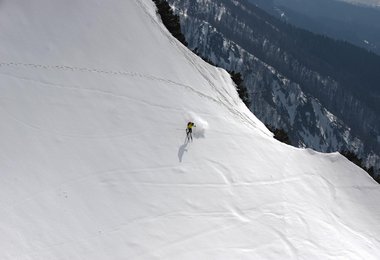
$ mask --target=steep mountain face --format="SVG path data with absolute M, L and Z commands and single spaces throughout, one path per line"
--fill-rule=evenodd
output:
M 337 39 L 344 40 L 356 45 L 374 52 L 380 55 L 380 8 L 371 7 L 364 5 L 359 5 L 336 0 L 321 0 L 317 1 L 311 0 L 247 0 L 273 15 L 287 22 L 302 28 Z
M 183 30 L 190 48 L 215 64 L 227 69 L 241 72 L 248 87 L 253 101 L 250 109 L 265 123 L 280 128 L 284 128 L 289 134 L 294 145 L 311 147 L 317 150 L 326 152 L 348 150 L 354 151 L 367 160 L 367 165 L 380 166 L 380 127 L 379 106 L 376 99 L 371 100 L 378 92 L 369 90 L 366 97 L 361 96 L 361 92 L 367 92 L 366 88 L 358 89 L 349 88 L 343 83 L 314 66 L 313 63 L 318 63 L 318 56 L 309 55 L 306 63 L 297 57 L 287 41 L 280 39 L 292 38 L 288 41 L 299 41 L 301 38 L 293 38 L 286 34 L 297 35 L 291 31 L 298 29 L 288 27 L 259 9 L 236 1 L 204 1 L 170 0 L 170 2 L 181 17 Z M 298 52 L 306 52 L 301 47 Z

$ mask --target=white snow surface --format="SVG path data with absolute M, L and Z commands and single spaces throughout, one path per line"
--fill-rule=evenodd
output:
M 240 101 L 231 80 L 225 71 L 208 65 L 176 41 L 162 25 L 151 0 L 66 0 L 2 0 L 0 7 L 0 259 L 20 260 L 177 259 L 380 259 L 380 188 L 367 174 L 337 153 L 327 154 L 291 147 L 276 141 L 265 127 Z M 193 120 L 197 125 L 192 143 L 185 143 L 185 127 L 188 120 Z

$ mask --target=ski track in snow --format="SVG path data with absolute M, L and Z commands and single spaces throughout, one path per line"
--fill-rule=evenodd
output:
M 217 211 L 199 212 L 199 209 L 195 213 L 183 211 L 175 212 L 169 212 L 164 214 L 143 218 L 138 218 L 126 221 L 125 224 L 119 224 L 111 228 L 97 232 L 87 236 L 76 238 L 72 240 L 60 243 L 46 245 L 46 247 L 39 249 L 38 253 L 34 252 L 30 252 L 29 256 L 37 255 L 46 250 L 50 250 L 55 247 L 61 247 L 76 243 L 79 241 L 95 239 L 100 236 L 119 232 L 124 229 L 137 224 L 141 225 L 150 221 L 157 221 L 161 218 L 182 217 L 189 218 L 200 217 L 229 219 L 236 221 L 236 223 L 221 227 L 215 227 L 185 236 L 178 240 L 170 241 L 159 247 L 150 251 L 142 253 L 141 255 L 131 255 L 134 259 L 138 259 L 157 254 L 162 253 L 171 248 L 180 246 L 185 243 L 226 230 L 233 229 L 252 221 L 257 220 L 263 216 L 272 215 L 283 220 L 286 228 L 286 215 L 277 215 L 273 213 L 263 212 L 257 215 L 261 211 L 260 208 L 246 209 L 238 209 L 230 204 L 225 211 Z M 281 180 L 269 181 L 248 182 L 234 183 L 222 173 L 220 173 L 224 183 L 220 184 L 200 183 L 159 183 L 133 182 L 133 184 L 146 185 L 151 185 L 166 188 L 170 187 L 183 189 L 184 188 L 225 188 L 231 191 L 231 188 L 236 188 L 244 186 L 255 186 L 283 184 L 289 182 L 299 181 L 303 178 L 316 177 L 312 175 L 308 175 L 297 177 L 288 177 Z M 42 191 L 32 196 L 17 204 L 2 209 L 5 210 L 20 206 L 24 203 L 37 198 L 46 193 L 52 192 L 58 189 L 65 190 L 71 183 L 84 182 L 88 182 L 88 178 L 96 178 L 107 179 L 107 176 L 115 174 L 139 174 L 149 172 L 153 170 L 172 169 L 174 166 L 165 166 L 162 168 L 157 167 L 151 168 L 142 168 L 128 171 L 121 169 L 92 173 L 71 180 L 61 184 L 56 187 L 52 187 L 48 190 Z M 297 250 L 290 240 L 283 233 L 275 228 L 268 227 L 273 231 L 286 246 L 290 258 L 295 259 L 297 254 Z M 303 219 L 302 209 L 297 205 L 292 205 L 287 202 L 280 202 L 276 205 L 282 205 L 288 208 L 282 212 L 293 212 L 298 215 L 300 219 Z M 352 233 L 362 239 L 367 239 L 341 222 L 336 216 L 335 221 Z M 314 219 L 330 229 L 330 223 L 324 222 L 318 219 Z M 256 216 L 254 217 L 246 214 L 250 212 L 254 212 Z M 216 164 L 220 167 L 224 167 L 223 164 Z M 263 206 L 263 208 L 268 207 L 268 204 Z M 304 219 L 303 221 L 308 228 Z
M 59 70 L 77 72 L 86 72 L 100 74 L 119 76 L 136 77 L 142 78 L 155 81 L 159 81 L 167 83 L 174 85 L 183 87 L 199 95 L 200 96 L 208 99 L 215 102 L 219 102 L 218 100 L 197 90 L 192 87 L 188 85 L 173 81 L 169 79 L 165 79 L 151 75 L 144 74 L 135 72 L 113 71 L 97 69 L 85 68 L 65 66 L 55 65 L 57 66 L 45 65 L 34 64 L 16 63 L 0 63 L 0 67 L 8 66 L 15 67 L 30 67 L 36 69 L 55 70 Z M 48 84 L 50 83 L 43 82 L 42 83 Z M 102 91 L 104 93 L 110 93 Z M 27 80 L 32 80 L 31 78 Z M 74 86 L 70 88 L 75 88 Z M 12 76 L 7 74 L 5 75 Z M 18 76 L 13 76 L 16 77 Z M 82 89 L 84 88 L 79 88 Z M 86 89 L 89 90 L 91 89 Z
M 130 77 L 140 78 L 167 83 L 176 86 L 180 86 L 196 94 L 201 97 L 221 105 L 244 123 L 256 128 L 256 123 L 246 115 L 235 109 L 232 108 L 237 105 L 230 102 L 224 95 L 208 78 L 196 65 L 195 61 L 184 51 L 182 51 L 187 59 L 199 72 L 208 83 L 214 91 L 216 91 L 223 100 L 210 96 L 199 91 L 188 85 L 168 79 L 161 78 L 157 76 L 134 72 L 118 71 L 114 71 L 90 68 L 61 65 L 45 65 L 29 63 L 10 62 L 6 63 L 7 62 L 0 63 L 0 67 L 22 67 L 47 70 L 57 70 L 77 72 L 102 74 L 106 75 Z M 135 102 L 138 102 L 164 109 L 179 110 L 175 108 L 156 104 L 149 103 L 145 101 L 133 99 L 124 95 L 116 94 L 111 92 L 85 88 L 81 87 L 65 86 L 67 85 L 43 81 L 25 77 L 10 74 L 2 72 L 2 75 L 16 78 L 26 80 L 37 82 L 47 86 L 65 89 L 83 91 L 90 91 L 95 93 L 107 95 L 119 98 L 129 99 Z M 51 134 L 59 134 L 68 137 L 99 138 L 117 138 L 124 137 L 124 135 L 111 136 L 71 135 L 69 134 L 53 133 Z M 41 127 L 31 125 L 27 123 L 23 123 L 26 125 L 41 130 Z M 269 134 L 262 132 L 266 137 Z M 230 96 L 231 99 L 234 99 Z
M 49 189 L 43 190 L 36 193 L 26 198 L 22 201 L 20 201 L 16 204 L 8 205 L 1 205 L 6 209 L 14 208 L 19 206 L 28 201 L 35 199 L 40 196 L 46 193 L 51 193 L 57 190 L 67 189 L 70 185 L 88 181 L 91 178 L 101 179 L 104 183 L 107 177 L 114 174 L 121 175 L 119 174 L 128 175 L 141 174 L 154 171 L 159 171 L 173 169 L 180 169 L 187 166 L 180 165 L 182 166 L 167 166 L 156 167 L 146 168 L 140 168 L 131 170 L 121 169 L 112 169 L 103 171 L 93 172 L 88 173 L 83 175 L 77 174 L 80 176 L 60 183 L 59 185 L 49 187 Z
M 181 53 L 192 66 L 192 67 L 196 69 L 202 77 L 215 92 L 219 94 L 219 98 L 215 98 L 196 90 L 192 87 L 188 85 L 173 81 L 174 80 L 160 78 L 155 76 L 133 72 L 113 71 L 98 69 L 77 67 L 61 65 L 45 65 L 29 63 L 10 62 L 6 63 L 7 62 L 0 63 L 0 66 L 19 66 L 43 69 L 56 69 L 70 71 L 89 72 L 102 74 L 117 75 L 136 77 L 139 77 L 154 80 L 165 82 L 175 85 L 181 86 L 205 98 L 222 105 L 226 109 L 245 124 L 247 124 L 256 129 L 258 129 L 256 123 L 250 118 L 248 116 L 233 108 L 237 105 L 236 100 L 233 104 L 224 96 L 227 95 L 231 100 L 235 100 L 225 89 L 223 94 L 207 76 L 204 72 L 206 64 L 200 64 L 195 61 L 195 59 L 201 59 L 194 55 L 190 55 L 188 49 L 183 46 L 173 37 L 170 34 L 164 27 L 155 20 L 149 12 L 149 8 L 141 1 L 135 0 L 135 4 L 141 8 L 147 19 L 159 29 L 173 47 L 180 51 Z M 259 129 L 266 137 L 268 134 L 260 129 Z M 201 66 L 203 70 L 200 69 Z
M 147 181 L 132 181 L 133 184 L 145 185 L 166 188 L 182 189 L 187 188 L 192 189 L 196 188 L 203 189 L 209 189 L 220 188 L 228 190 L 234 195 L 233 188 L 275 185 L 282 185 L 287 183 L 300 182 L 305 178 L 314 178 L 316 177 L 325 182 L 328 182 L 322 176 L 316 175 L 305 175 L 285 178 L 279 180 L 247 182 L 236 182 L 225 176 L 222 171 L 218 171 L 221 176 L 223 183 L 188 183 L 190 182 L 182 183 L 149 182 Z M 155 171 L 178 169 L 178 170 L 187 166 L 181 165 L 182 166 L 171 165 L 166 166 L 147 168 L 141 168 L 132 170 L 118 169 L 88 173 L 84 175 L 79 175 L 79 177 L 63 182 L 56 186 L 53 186 L 48 189 L 40 191 L 27 198 L 22 201 L 20 201 L 16 204 L 8 205 L 2 205 L 3 209 L 7 210 L 8 209 L 17 207 L 46 193 L 51 193 L 58 190 L 66 189 L 71 185 L 80 182 L 87 182 L 91 178 L 95 178 L 100 180 L 104 183 L 108 181 L 109 182 L 108 176 L 117 175 L 137 175 L 147 173 L 151 173 Z M 335 198 L 335 190 L 331 192 L 330 197 Z
M 97 230 L 93 232 L 93 234 L 76 238 L 65 242 L 55 243 L 47 245 L 41 248 L 36 250 L 32 250 L 20 256 L 24 257 L 36 256 L 37 257 L 41 255 L 41 253 L 51 251 L 51 249 L 73 245 L 77 244 L 82 241 L 89 241 L 94 240 L 102 236 L 109 235 L 120 232 L 124 229 L 131 228 L 129 227 L 137 225 L 142 225 L 148 222 L 157 221 L 161 218 L 169 218 L 176 215 L 172 213 L 163 214 L 152 216 L 146 217 L 142 217 L 126 220 L 126 222 L 114 226 L 105 230 Z M 20 257 L 18 254 L 17 257 Z

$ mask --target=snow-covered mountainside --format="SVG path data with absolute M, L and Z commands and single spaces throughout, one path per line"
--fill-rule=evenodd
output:
M 0 3 L 0 100 L 0 175 L 0 259 L 72 260 L 117 259 L 377 259 L 380 254 L 380 188 L 370 177 L 339 154 L 321 154 L 308 149 L 299 149 L 277 142 L 266 128 L 240 101 L 229 76 L 225 71 L 208 65 L 176 41 L 162 25 L 150 0 L 71 1 L 45 0 L 25 1 L 5 0 Z M 185 142 L 185 127 L 188 120 L 195 121 L 194 143 Z
M 358 4 L 363 5 L 374 7 L 380 7 L 380 0 L 339 0 L 337 1 L 342 1 L 354 4 Z
M 364 0 L 301 0 L 246 0 L 265 10 L 275 16 L 285 21 L 298 27 L 313 31 L 314 33 L 326 35 L 335 39 L 346 41 L 376 53 L 380 56 L 380 4 L 376 9 L 376 4 L 380 2 L 379 0 L 368 1 Z
M 368 107 L 369 102 L 350 91 L 347 86 L 332 75 L 322 74 L 323 69 L 316 70 L 312 65 L 320 63 L 321 58 L 314 56 L 314 52 L 319 53 L 319 50 L 312 50 L 302 49 L 301 53 L 311 54 L 309 58 L 304 62 L 294 55 L 295 50 L 291 46 L 292 38 L 288 41 L 284 40 L 292 31 L 284 27 L 281 22 L 261 10 L 249 5 L 229 0 L 202 1 L 176 0 L 169 0 L 175 10 L 181 17 L 182 28 L 190 48 L 213 63 L 226 69 L 241 72 L 245 83 L 251 93 L 252 103 L 250 108 L 260 120 L 266 124 L 285 129 L 289 134 L 293 144 L 302 147 L 310 147 L 318 151 L 327 152 L 350 150 L 354 152 L 364 159 L 368 167 L 374 166 L 380 174 L 380 115 L 373 109 Z M 371 94 L 366 88 L 367 81 L 353 91 Z M 310 40 L 296 35 L 295 42 Z M 323 68 L 329 67 L 324 64 Z M 377 111 L 379 106 L 377 102 Z

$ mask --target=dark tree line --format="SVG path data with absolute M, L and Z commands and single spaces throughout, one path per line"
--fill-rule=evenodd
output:
M 266 126 L 274 135 L 273 137 L 279 141 L 289 145 L 293 145 L 292 144 L 287 132 L 283 129 L 279 129 L 271 126 L 270 125 L 266 125 Z
M 179 16 L 174 13 L 172 9 L 166 0 L 152 0 L 155 4 L 157 8 L 157 11 L 161 17 L 162 21 L 165 26 L 173 36 L 186 46 L 188 45 L 182 32 L 181 29 Z M 233 81 L 235 82 L 239 96 L 246 105 L 248 107 L 250 107 L 250 99 L 247 88 L 244 84 L 241 73 L 233 71 L 230 74 Z M 208 59 L 204 58 L 203 59 L 213 65 Z M 199 56 L 196 50 L 192 51 Z
M 341 151 L 343 152 L 339 152 L 349 160 L 364 170 L 376 181 L 380 184 L 380 176 L 376 176 L 373 167 L 367 168 L 364 164 L 362 160 L 354 153 L 350 151 Z
M 249 95 L 248 90 L 244 83 L 241 73 L 233 71 L 229 71 L 230 74 L 232 79 L 236 85 L 238 94 L 240 98 L 246 105 L 249 108 L 251 104 L 251 99 Z M 266 125 L 269 130 L 274 133 L 274 138 L 286 144 L 291 145 L 291 141 L 288 134 L 284 129 L 280 129 L 273 127 L 269 125 Z
M 157 8 L 157 12 L 158 12 L 161 18 L 163 23 L 170 33 L 183 44 L 186 46 L 189 44 L 186 41 L 184 36 L 181 31 L 180 20 L 179 16 L 175 14 L 166 0 L 153 0 Z
M 249 108 L 251 104 L 251 101 L 248 92 L 248 90 L 244 83 L 241 73 L 233 71 L 230 71 L 231 78 L 234 82 L 236 85 L 237 91 L 241 100 L 245 103 L 245 105 Z

